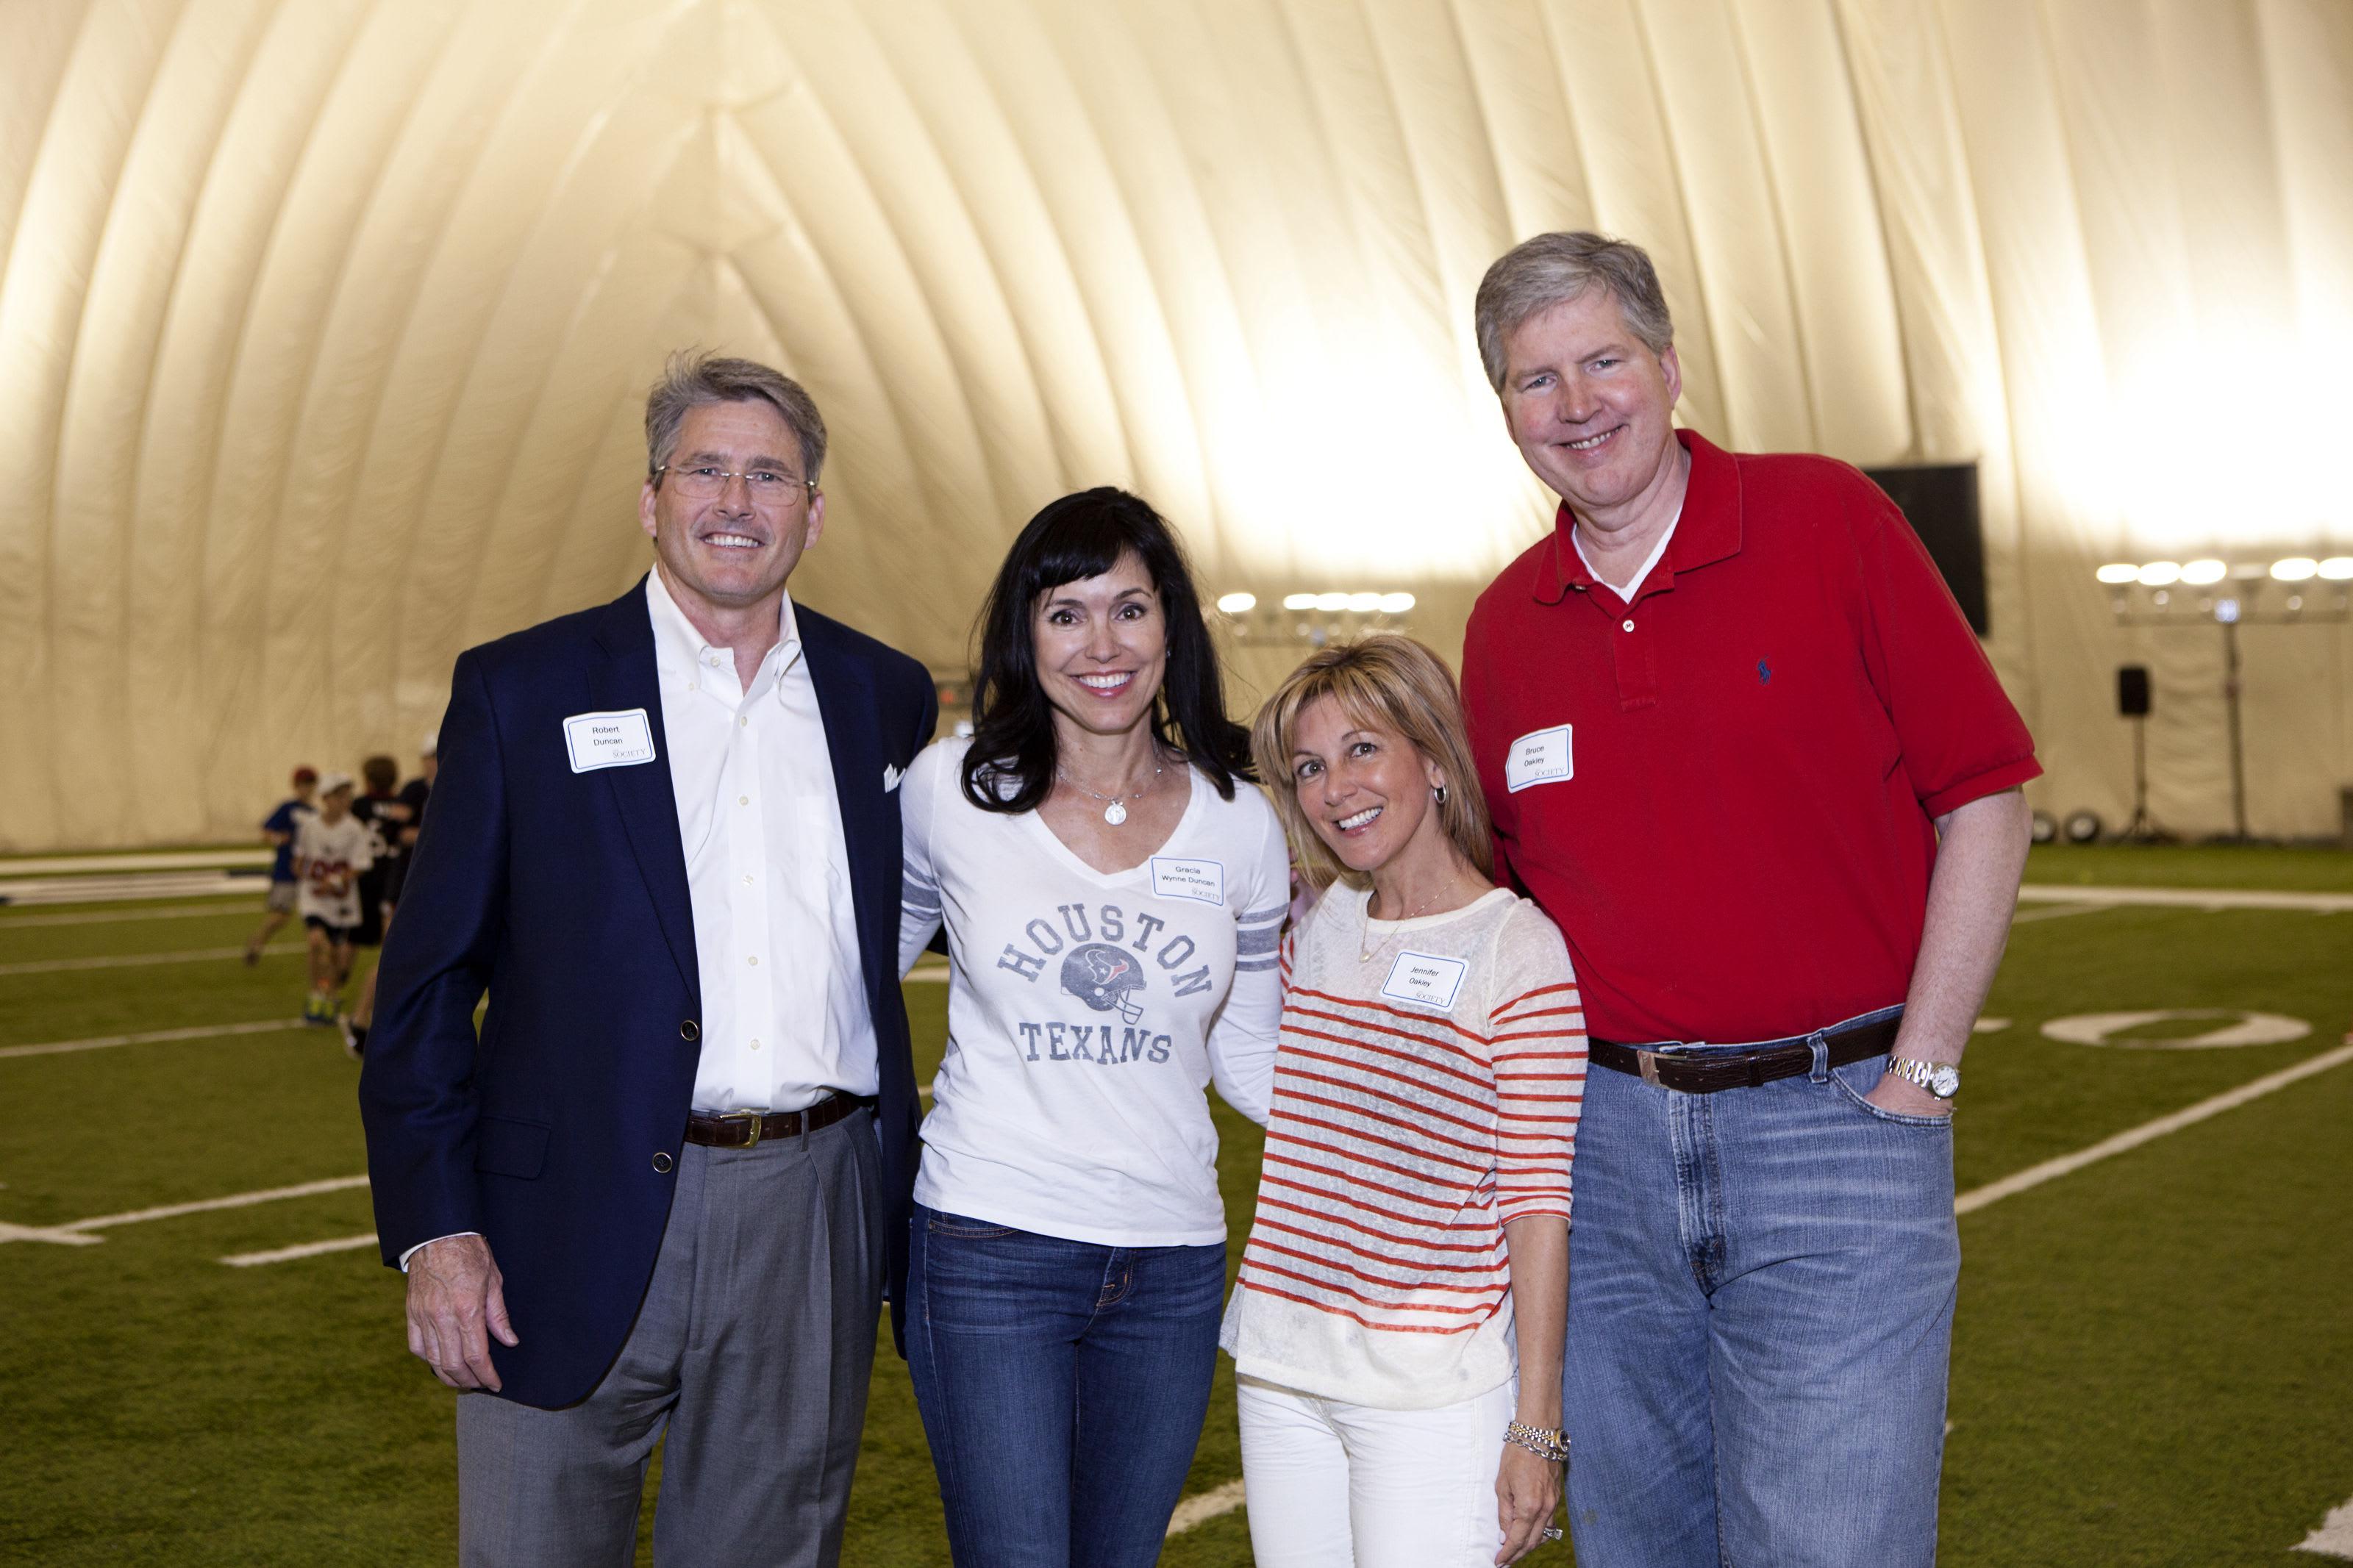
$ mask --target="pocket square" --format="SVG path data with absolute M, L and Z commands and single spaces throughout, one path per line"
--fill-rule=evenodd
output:
M 891 793 L 898 788 L 903 776 L 902 771 L 895 765 L 886 764 L 882 776 L 882 787 L 885 793 Z

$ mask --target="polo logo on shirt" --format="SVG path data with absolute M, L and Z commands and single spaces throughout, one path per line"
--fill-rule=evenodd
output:
M 1768 684 L 1772 677 L 1772 671 L 1769 665 L 1766 660 L 1760 659 L 1757 665 L 1757 677 L 1760 684 Z

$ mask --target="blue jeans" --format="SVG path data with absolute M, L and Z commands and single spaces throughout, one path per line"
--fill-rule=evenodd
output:
M 1589 1073 L 1577 1145 L 1563 1420 L 1574 1444 L 1567 1499 L 1579 1568 L 1928 1568 L 1934 1560 L 1949 1340 L 1959 1263 L 1948 1119 L 1893 1116 L 1862 1100 L 1884 1073 L 1884 1057 L 1829 1069 L 1819 1046 L 1812 1074 L 1705 1095 L 1684 1094 L 1599 1068 Z
M 1205 1422 L 1226 1280 L 1223 1247 L 1113 1247 L 1043 1236 L 918 1205 L 913 1215 L 908 1293 L 910 1371 L 939 1479 L 953 1560 L 961 1568 L 1145 1568 L 1156 1562 Z

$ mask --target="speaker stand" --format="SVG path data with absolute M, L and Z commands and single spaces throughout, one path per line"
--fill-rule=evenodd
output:
M 2134 808 L 2132 816 L 2124 835 L 2129 842 L 2154 842 L 2165 837 L 2155 826 L 2147 808 L 2147 780 L 2146 760 L 2146 714 L 2132 717 L 2134 742 Z

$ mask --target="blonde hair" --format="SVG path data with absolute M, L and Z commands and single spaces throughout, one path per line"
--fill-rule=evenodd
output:
M 1442 659 L 1419 641 L 1396 634 L 1375 634 L 1318 651 L 1293 672 L 1257 713 L 1251 728 L 1252 758 L 1289 835 L 1303 877 L 1320 889 L 1337 879 L 1356 889 L 1370 885 L 1367 875 L 1349 869 L 1334 857 L 1300 807 L 1291 759 L 1299 718 L 1312 705 L 1329 697 L 1356 725 L 1390 731 L 1411 745 L 1445 774 L 1447 798 L 1437 805 L 1441 826 L 1454 849 L 1482 876 L 1493 878 L 1492 823 L 1471 757 L 1457 683 Z

